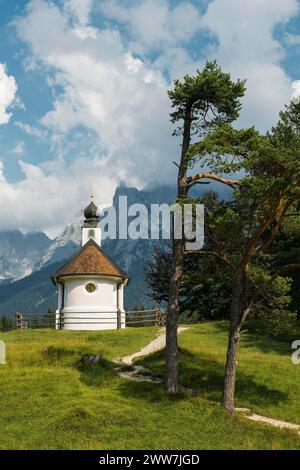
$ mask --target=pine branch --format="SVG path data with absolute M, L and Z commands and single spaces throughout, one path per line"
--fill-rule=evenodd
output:
M 235 268 L 225 255 L 224 256 L 219 253 L 209 250 L 192 250 L 188 251 L 184 251 L 184 256 L 187 255 L 199 254 L 202 255 L 214 256 L 225 264 L 231 267 L 232 270 L 235 270 Z

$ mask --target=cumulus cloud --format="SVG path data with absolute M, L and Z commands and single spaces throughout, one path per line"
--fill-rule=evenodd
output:
M 41 165 L 34 165 L 20 160 L 19 164 L 25 176 L 22 180 L 13 184 L 7 181 L 4 174 L 3 163 L 0 159 L 0 189 L 1 201 L 0 226 L 8 229 L 17 227 L 25 231 L 34 230 L 44 230 L 51 236 L 60 231 L 70 220 L 78 210 L 88 201 L 91 182 L 91 175 L 101 175 L 106 162 L 95 159 L 87 161 L 82 158 L 77 158 L 67 168 L 65 165 L 51 162 Z M 106 206 L 110 203 L 117 180 L 100 177 L 101 187 L 98 183 L 94 188 L 95 200 L 100 204 Z
M 82 26 L 86 26 L 88 24 L 91 10 L 93 4 L 93 0 L 65 0 L 64 7 L 66 12 L 67 11 L 73 17 L 78 24 Z
M 45 0 L 30 0 L 24 16 L 17 19 L 15 23 L 19 38 L 27 44 L 31 53 L 25 63 L 27 72 L 45 70 L 54 98 L 51 108 L 41 119 L 42 126 L 37 127 L 18 120 L 15 124 L 23 131 L 36 138 L 48 137 L 57 158 L 41 165 L 33 165 L 20 161 L 25 178 L 16 184 L 9 184 L 2 171 L 0 175 L 0 197 L 6 207 L 15 202 L 18 209 L 10 222 L 25 229 L 42 228 L 52 231 L 57 227 L 61 228 L 81 206 L 91 184 L 96 188 L 98 200 L 109 203 L 116 184 L 121 180 L 140 186 L 153 182 L 175 182 L 175 167 L 170 163 L 178 158 L 179 149 L 178 142 L 171 134 L 169 119 L 169 103 L 166 91 L 170 84 L 166 77 L 176 78 L 200 68 L 205 58 L 215 59 L 236 78 L 247 78 L 247 90 L 240 125 L 257 125 L 262 131 L 272 126 L 280 110 L 300 88 L 298 82 L 293 82 L 280 64 L 286 53 L 283 45 L 274 36 L 275 26 L 286 23 L 299 12 L 297 0 L 212 0 L 203 15 L 199 13 L 196 2 L 170 2 L 166 0 L 112 1 L 94 2 L 106 17 L 105 28 L 90 24 L 92 1 L 68 0 L 58 5 Z M 87 136 L 90 131 L 96 140 L 93 151 L 88 139 L 84 156 L 77 151 L 78 140 L 73 135 L 75 129 L 82 129 Z M 214 38 L 207 49 L 200 44 L 201 51 L 186 45 L 201 31 Z M 63 161 L 64 152 L 72 146 L 73 158 Z M 0 216 L 0 227 L 7 216 L 4 211 Z
M 69 131 L 77 126 L 84 126 L 92 130 L 97 134 L 103 150 L 103 155 L 109 156 L 109 163 L 105 171 L 106 175 L 121 173 L 123 178 L 130 184 L 134 182 L 143 183 L 156 180 L 159 174 L 165 173 L 165 179 L 171 180 L 174 171 L 171 162 L 176 156 L 178 152 L 176 139 L 171 137 L 171 128 L 169 122 L 169 103 L 166 91 L 167 83 L 161 72 L 134 57 L 126 48 L 118 31 L 110 29 L 97 29 L 89 27 L 73 27 L 68 14 L 53 4 L 40 0 L 34 0 L 29 3 L 26 16 L 16 22 L 17 30 L 20 37 L 29 44 L 36 60 L 56 71 L 55 82 L 64 92 L 57 93 L 52 108 L 41 120 L 56 135 L 66 136 Z
M 102 9 L 103 14 L 121 23 L 127 24 L 129 28 L 129 32 L 135 44 L 133 45 L 137 48 L 145 47 L 158 49 L 164 45 L 173 46 L 189 41 L 201 27 L 201 17 L 198 10 L 190 2 L 183 2 L 171 7 L 170 3 L 166 0 L 154 0 L 132 1 L 124 5 L 124 2 L 108 0 L 104 2 Z
M 0 125 L 8 123 L 10 119 L 11 115 L 7 110 L 13 103 L 16 95 L 17 89 L 16 81 L 14 77 L 7 74 L 5 65 L 0 62 Z
M 280 63 L 285 54 L 285 50 L 279 41 L 274 38 L 274 28 L 279 24 L 283 24 L 298 13 L 299 7 L 297 0 L 245 0 L 241 2 L 237 0 L 215 0 L 209 4 L 206 14 L 202 18 L 203 24 L 218 38 L 218 45 L 211 54 L 223 67 L 231 72 L 233 76 L 247 79 L 247 91 L 244 101 L 244 106 L 241 117 L 240 125 L 250 125 L 254 124 L 262 130 L 268 129 L 276 121 L 279 110 L 290 101 L 292 93 L 292 80 L 285 72 Z

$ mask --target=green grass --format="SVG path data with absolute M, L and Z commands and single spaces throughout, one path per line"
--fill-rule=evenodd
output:
M 96 332 L 57 332 L 48 330 L 12 332 L 0 335 L 7 345 L 7 364 L 0 367 L 0 449 L 249 449 L 300 449 L 300 438 L 295 431 L 282 430 L 251 422 L 242 416 L 230 417 L 219 406 L 226 345 L 226 326 L 223 322 L 192 326 L 180 335 L 180 345 L 181 383 L 196 390 L 197 395 L 192 397 L 183 392 L 174 398 L 166 396 L 163 385 L 129 382 L 117 376 L 110 360 L 136 351 L 153 339 L 157 328 L 132 328 L 120 331 Z M 247 333 L 242 340 L 239 358 L 237 404 L 268 416 L 300 423 L 300 367 L 291 364 L 290 340 L 276 340 Z M 140 361 L 158 374 L 163 374 L 163 353 L 157 353 Z M 76 366 L 81 356 L 88 353 L 102 355 L 105 359 L 101 365 L 91 366 Z M 47 355 L 41 352 L 47 346 Z
M 242 334 L 238 356 L 238 365 L 236 395 L 236 406 L 249 408 L 254 412 L 278 419 L 300 424 L 300 365 L 294 365 L 291 360 L 292 351 L 291 346 L 293 340 L 300 339 L 300 331 L 299 329 L 284 340 L 246 332 Z M 192 326 L 180 338 L 180 378 L 182 384 L 195 390 L 201 397 L 214 402 L 220 402 L 221 396 L 227 341 L 227 322 L 218 322 Z M 164 355 L 160 352 L 144 359 L 141 363 L 149 368 L 158 375 L 162 375 L 164 370 Z

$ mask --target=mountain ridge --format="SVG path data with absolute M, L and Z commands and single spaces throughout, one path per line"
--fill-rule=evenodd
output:
M 56 288 L 51 284 L 50 275 L 62 264 L 80 247 L 81 237 L 81 227 L 83 220 L 83 214 L 78 214 L 46 248 L 32 268 L 32 272 L 27 276 L 4 285 L 0 286 L 0 314 L 7 314 L 11 315 L 18 311 L 30 313 L 45 313 L 49 308 L 56 309 Z M 160 240 L 103 239 L 102 246 L 107 253 L 131 278 L 131 282 L 125 291 L 125 308 L 130 309 L 139 304 L 143 304 L 148 307 L 153 306 L 147 294 L 147 289 L 144 277 L 144 265 L 151 257 L 155 245 L 165 242 Z M 149 209 L 149 217 L 151 204 L 158 203 L 172 203 L 175 198 L 175 190 L 167 186 L 157 187 L 152 189 L 140 190 L 136 188 L 121 185 L 116 188 L 113 203 L 118 221 L 119 210 L 118 201 L 118 196 L 127 196 L 128 206 L 138 203 L 143 204 Z
M 45 251 L 50 246 L 52 242 L 46 234 L 42 232 L 32 232 L 25 234 L 19 230 L 5 230 L 0 232 L 0 279 L 2 283 L 20 279 L 30 274 L 33 270 L 35 265 Z

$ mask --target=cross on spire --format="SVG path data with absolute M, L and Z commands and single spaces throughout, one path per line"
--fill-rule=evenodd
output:
M 94 188 L 92 182 L 90 185 L 90 198 L 92 202 L 94 198 Z

